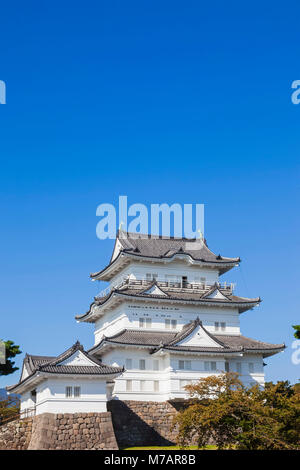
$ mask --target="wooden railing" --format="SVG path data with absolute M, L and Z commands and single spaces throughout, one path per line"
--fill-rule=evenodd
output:
M 36 415 L 36 407 L 34 406 L 32 407 L 31 407 L 21 411 L 20 414 L 20 419 L 24 419 L 30 417 L 32 417 Z
M 36 415 L 36 407 L 32 407 L 26 409 L 22 411 L 18 410 L 14 412 L 14 411 L 5 415 L 0 416 L 0 426 L 4 425 L 10 422 L 21 419 L 25 419 Z

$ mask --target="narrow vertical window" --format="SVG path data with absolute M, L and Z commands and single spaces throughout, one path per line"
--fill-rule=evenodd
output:
M 140 359 L 139 362 L 139 369 L 141 370 L 145 370 L 146 368 L 145 360 L 144 359 Z
M 172 329 L 176 329 L 177 327 L 177 320 L 171 320 L 171 325 Z
M 68 398 L 72 397 L 72 388 L 71 386 L 67 386 L 65 389 L 65 394 L 66 398 Z
M 74 397 L 80 397 L 81 395 L 81 388 L 79 386 L 75 386 L 74 389 Z
M 184 360 L 179 360 L 179 367 L 177 367 L 181 370 L 185 369 L 184 368 Z
M 225 361 L 225 372 L 229 372 L 230 370 L 229 362 L 227 361 Z
M 128 370 L 132 369 L 132 359 L 128 358 L 127 357 L 125 364 L 125 368 Z
M 152 324 L 152 319 L 150 318 L 146 318 L 146 326 L 147 328 L 151 328 Z
M 145 327 L 145 318 L 140 318 L 139 321 L 139 327 L 141 328 Z
M 166 329 L 170 329 L 170 319 L 165 319 L 165 327 Z
M 219 322 L 215 322 L 215 331 L 219 331 Z
M 217 362 L 213 361 L 211 362 L 210 363 L 210 367 L 212 371 L 216 371 L 217 367 L 216 368 L 216 363 Z
M 158 359 L 154 359 L 153 364 L 153 370 L 158 371 L 159 369 L 159 361 Z
M 154 386 L 153 389 L 154 387 L 154 392 L 159 392 L 159 381 L 154 381 Z
M 225 322 L 221 322 L 221 330 L 224 331 L 226 330 L 226 323 Z
M 145 391 L 146 387 L 146 381 L 142 380 L 141 382 L 140 380 L 140 391 Z
M 131 392 L 132 390 L 132 380 L 126 380 L 126 390 L 127 392 Z
M 185 363 L 185 369 L 187 370 L 191 370 L 191 362 L 189 359 L 188 361 L 184 361 Z
M 210 363 L 206 361 L 204 363 L 204 367 L 205 371 L 209 371 L 210 370 L 209 367 Z

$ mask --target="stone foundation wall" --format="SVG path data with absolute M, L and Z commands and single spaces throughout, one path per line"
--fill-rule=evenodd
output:
M 155 402 L 127 401 L 113 400 L 107 403 L 108 410 L 111 411 L 114 429 L 117 441 L 120 448 L 124 447 L 150 445 L 169 445 L 175 443 L 177 433 L 176 429 L 171 430 L 173 419 L 179 410 L 174 405 L 168 402 Z
M 170 445 L 176 442 L 177 429 L 171 429 L 173 420 L 178 411 L 177 405 L 166 402 L 149 402 L 112 400 L 107 403 L 108 412 L 102 413 L 90 413 L 56 414 L 46 413 L 24 420 L 11 422 L 6 425 L 0 426 L 0 449 L 30 449 L 65 450 L 88 449 L 97 449 L 116 450 L 124 447 L 154 445 Z
M 111 418 L 111 413 L 106 412 L 104 413 L 87 413 L 65 414 L 56 414 L 46 413 L 38 415 L 31 419 L 25 425 L 25 420 L 11 422 L 7 425 L 0 428 L 0 449 L 57 450 L 83 450 L 94 449 L 117 450 L 118 446 L 115 436 Z
M 5 425 L 0 426 L 0 450 L 27 450 L 31 438 L 32 432 L 32 418 L 28 418 L 23 420 L 13 421 Z

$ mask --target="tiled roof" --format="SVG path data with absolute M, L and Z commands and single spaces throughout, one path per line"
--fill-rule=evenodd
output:
M 162 301 L 173 301 L 196 302 L 200 304 L 226 305 L 226 304 L 239 307 L 239 312 L 241 313 L 258 304 L 261 300 L 259 297 L 255 298 L 249 298 L 237 296 L 230 294 L 224 295 L 224 298 L 208 298 L 208 295 L 215 290 L 217 286 L 212 287 L 211 291 L 207 292 L 200 292 L 184 289 L 171 289 L 166 287 L 160 288 L 166 296 L 151 294 L 152 293 L 147 294 L 144 287 L 131 286 L 130 283 L 119 289 L 114 289 L 106 296 L 98 298 L 90 305 L 90 309 L 85 314 L 76 316 L 76 320 L 83 320 L 90 315 L 92 307 L 104 305 L 107 301 L 115 295 L 121 297 L 127 297 L 144 299 L 156 299 Z
M 128 233 L 122 233 L 123 236 L 118 235 L 118 239 L 123 247 L 124 251 L 132 252 L 139 256 L 152 257 L 170 257 L 177 253 L 183 253 L 190 254 L 195 259 L 196 259 L 208 262 L 237 262 L 241 260 L 238 258 L 227 258 L 214 254 L 208 247 L 205 241 L 198 239 L 194 239 L 162 237 L 152 235 Z
M 152 235 L 131 233 L 119 232 L 117 238 L 122 247 L 119 254 L 114 260 L 110 259 L 110 264 L 102 270 L 91 274 L 91 278 L 95 278 L 105 271 L 109 266 L 118 261 L 120 254 L 127 255 L 139 258 L 156 258 L 157 260 L 170 259 L 176 255 L 181 254 L 189 255 L 195 261 L 215 264 L 216 266 L 229 265 L 233 266 L 240 261 L 240 257 L 230 258 L 217 255 L 210 250 L 207 245 L 205 240 L 168 237 L 163 237 Z M 223 273 L 227 270 L 224 266 Z
M 248 338 L 241 335 L 237 336 L 229 335 L 211 335 L 202 325 L 198 319 L 185 325 L 181 331 L 176 333 L 172 332 L 146 331 L 125 329 L 113 336 L 109 337 L 103 337 L 99 344 L 90 349 L 89 352 L 93 354 L 93 351 L 100 350 L 104 344 L 119 345 L 124 345 L 143 346 L 151 348 L 153 353 L 159 349 L 165 349 L 177 351 L 206 352 L 218 352 L 222 353 L 239 352 L 264 351 L 279 350 L 285 348 L 284 344 L 272 344 Z M 183 339 L 190 335 L 199 324 L 208 335 L 221 346 L 218 347 L 199 347 L 178 345 Z
M 193 291 L 189 291 L 188 293 L 186 289 L 181 289 L 175 290 L 164 287 L 160 289 L 166 294 L 168 299 L 175 300 L 202 301 L 215 303 L 256 303 L 260 302 L 260 298 L 249 298 L 241 297 L 230 294 L 226 294 L 225 299 L 221 298 L 207 298 L 208 293 L 204 293 Z M 129 283 L 128 287 L 120 289 L 116 289 L 112 291 L 118 294 L 138 297 L 151 298 L 165 299 L 167 298 L 160 295 L 150 294 L 146 294 L 144 288 L 142 289 L 131 288 Z M 99 305 L 105 302 L 109 296 L 97 299 L 99 301 Z
M 220 335 L 214 336 L 221 341 L 225 346 L 233 348 L 242 347 L 248 350 L 255 350 L 260 349 L 264 350 L 271 349 L 281 349 L 286 346 L 283 344 L 275 344 L 264 342 L 246 337 L 241 335 L 242 336 Z
M 7 390 L 11 391 L 25 382 L 35 375 L 38 372 L 60 375 L 68 374 L 75 375 L 103 375 L 118 374 L 124 371 L 122 368 L 105 365 L 94 357 L 89 355 L 83 348 L 83 347 L 78 341 L 74 345 L 57 357 L 47 356 L 26 355 L 24 361 L 24 365 L 29 375 L 22 381 L 20 380 L 18 384 L 8 387 Z M 93 363 L 90 365 L 65 365 L 60 363 L 72 356 L 72 355 L 79 350 L 80 350 L 84 356 L 88 358 Z

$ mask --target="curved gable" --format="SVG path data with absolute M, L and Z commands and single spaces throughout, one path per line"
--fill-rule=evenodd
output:
M 216 348 L 224 347 L 221 343 L 216 340 L 213 339 L 211 335 L 209 335 L 207 331 L 200 325 L 198 325 L 189 335 L 182 340 L 177 343 L 176 342 L 176 346 L 185 346 L 208 347 L 218 347 Z

